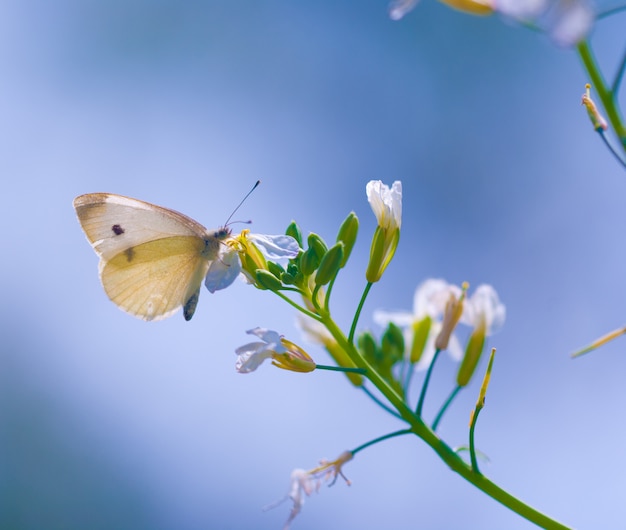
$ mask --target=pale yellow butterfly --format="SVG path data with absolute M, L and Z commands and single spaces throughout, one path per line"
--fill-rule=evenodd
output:
M 228 238 L 231 232 L 227 226 L 211 231 L 192 219 L 176 211 L 124 196 L 107 193 L 92 193 L 79 196 L 73 202 L 79 221 L 91 245 L 100 258 L 99 267 L 100 278 L 106 294 L 121 309 L 143 320 L 159 320 L 170 316 L 182 305 L 185 320 L 190 320 L 195 312 L 202 282 L 208 271 L 211 262 L 219 257 L 220 242 Z

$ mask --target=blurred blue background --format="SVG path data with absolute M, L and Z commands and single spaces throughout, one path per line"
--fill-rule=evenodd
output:
M 335 289 L 333 307 L 341 324 L 348 325 L 361 291 L 374 220 L 364 194 L 368 179 L 403 180 L 404 191 L 403 231 L 396 258 L 367 301 L 361 324 L 378 332 L 370 317 L 374 309 L 411 309 L 414 288 L 427 277 L 494 285 L 507 307 L 507 324 L 488 344 L 498 348 L 491 385 L 477 431 L 477 445 L 492 461 L 482 469 L 497 483 L 548 514 L 580 529 L 623 528 L 626 461 L 621 457 L 626 439 L 626 339 L 617 340 L 592 355 L 572 361 L 569 353 L 625 323 L 624 242 L 626 176 L 594 134 L 579 100 L 587 80 L 574 52 L 556 48 L 547 38 L 494 18 L 471 18 L 427 0 L 399 23 L 388 20 L 386 0 L 351 1 L 37 0 L 5 0 L 0 7 L 2 224 L 0 394 L 0 526 L 4 529 L 277 529 L 287 520 L 289 503 L 264 513 L 261 508 L 287 494 L 291 469 L 308 467 L 401 426 L 336 373 L 296 374 L 265 366 L 247 377 L 234 372 L 234 348 L 249 341 L 245 330 L 259 325 L 276 329 L 301 343 L 289 306 L 240 282 L 215 296 L 203 291 L 195 318 L 187 324 L 179 314 L 163 322 L 145 324 L 110 304 L 98 281 L 97 260 L 77 223 L 71 201 L 78 194 L 107 190 L 180 210 L 212 228 L 220 225 L 258 177 L 264 182 L 239 212 L 260 233 L 280 233 L 292 219 L 332 241 L 340 222 L 353 209 L 361 219 L 361 234 L 351 261 Z M 523 529 L 533 526 L 455 476 L 420 440 L 404 437 L 373 446 L 344 468 L 353 486 L 340 482 L 309 499 L 292 528 Z M 613 73 L 624 46 L 624 15 L 596 26 L 594 42 L 607 73 Z M 453 445 L 467 444 L 467 425 L 478 391 L 478 377 L 445 417 L 440 433 Z M 437 368 L 425 412 L 430 418 L 451 388 L 456 367 L 446 356 Z M 309 351 L 320 364 L 330 362 L 324 352 L 311 346 Z

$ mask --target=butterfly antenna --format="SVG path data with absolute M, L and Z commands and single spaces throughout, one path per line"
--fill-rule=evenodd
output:
M 260 180 L 257 180 L 255 184 L 234 209 L 228 218 L 224 226 L 228 226 L 233 216 L 238 210 L 241 206 L 252 193 L 258 186 L 261 182 Z M 252 221 L 248 221 L 249 224 Z

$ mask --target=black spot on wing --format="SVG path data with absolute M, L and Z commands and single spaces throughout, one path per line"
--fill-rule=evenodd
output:
M 125 233 L 125 231 L 122 227 L 122 226 L 118 224 L 114 224 L 111 228 L 113 232 L 116 236 Z
M 133 247 L 128 247 L 124 252 L 127 258 L 127 261 L 130 262 L 134 259 L 135 253 Z

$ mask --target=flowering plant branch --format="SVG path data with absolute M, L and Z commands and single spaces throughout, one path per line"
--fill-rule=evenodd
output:
M 378 437 L 342 454 L 334 461 L 324 461 L 310 472 L 299 469 L 293 471 L 291 491 L 284 499 L 291 499 L 293 506 L 285 528 L 289 526 L 302 507 L 305 497 L 318 489 L 321 483 L 343 476 L 343 466 L 361 451 L 370 446 L 401 435 L 413 434 L 428 444 L 453 471 L 494 499 L 535 524 L 547 528 L 562 529 L 567 527 L 528 505 L 489 480 L 478 468 L 475 435 L 477 419 L 483 407 L 493 361 L 493 352 L 470 424 L 468 435 L 470 462 L 435 433 L 435 429 L 453 400 L 472 378 L 484 349 L 486 338 L 504 323 L 505 310 L 492 286 L 481 285 L 468 297 L 468 284 L 458 287 L 441 280 L 426 280 L 416 291 L 413 313 L 377 312 L 374 319 L 387 327 L 379 339 L 369 332 L 357 333 L 358 321 L 369 292 L 382 277 L 397 250 L 401 228 L 402 187 L 397 180 L 391 188 L 378 181 L 370 181 L 366 188 L 368 200 L 377 219 L 377 225 L 371 241 L 370 256 L 365 273 L 366 285 L 347 333 L 332 318 L 331 291 L 355 244 L 359 228 L 358 218 L 352 212 L 339 229 L 335 244 L 329 247 L 319 235 L 311 233 L 305 241 L 298 225 L 294 221 L 286 230 L 302 249 L 283 266 L 276 262 L 252 260 L 248 255 L 258 255 L 252 242 L 238 248 L 243 272 L 248 280 L 259 288 L 271 291 L 286 301 L 287 293 L 296 294 L 303 302 L 289 301 L 299 311 L 301 327 L 307 336 L 323 346 L 355 387 L 366 389 L 367 395 L 375 396 L 367 387 L 371 385 L 381 397 L 374 400 L 404 423 L 404 428 Z M 253 372 L 268 358 L 276 367 L 297 372 L 308 372 L 329 367 L 316 364 L 305 350 L 276 332 L 257 328 L 248 332 L 262 340 L 238 347 L 236 369 L 242 373 Z M 422 411 L 437 358 L 445 351 L 461 361 L 455 388 L 432 424 L 426 423 Z M 413 372 L 427 369 L 417 404 L 411 404 Z M 459 324 L 471 326 L 471 332 L 464 352 L 454 333 Z

